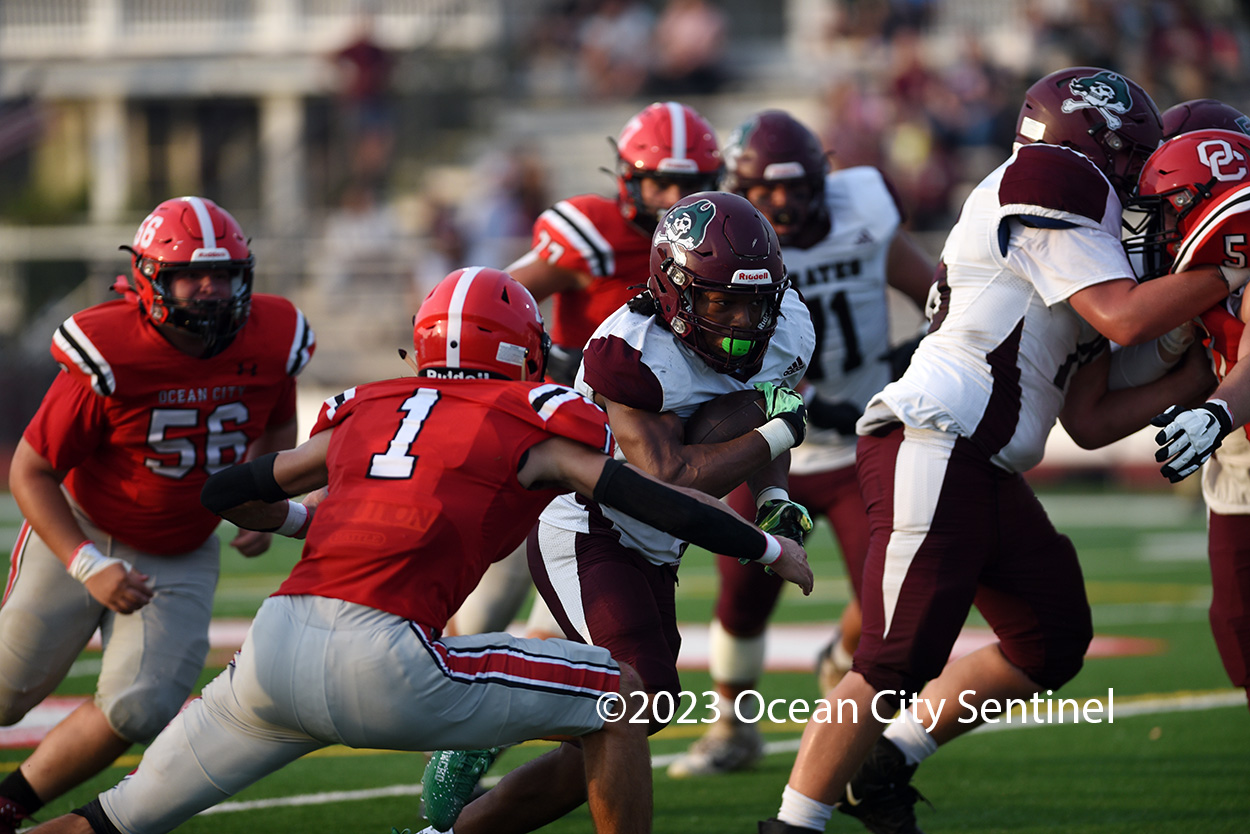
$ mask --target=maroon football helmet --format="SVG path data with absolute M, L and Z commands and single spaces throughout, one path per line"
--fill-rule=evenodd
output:
M 188 196 L 163 201 L 141 223 L 130 246 L 121 246 L 132 255 L 131 283 L 142 309 L 155 324 L 171 326 L 198 336 L 205 344 L 207 356 L 225 348 L 246 322 L 250 312 L 254 272 L 254 258 L 240 226 L 230 214 L 209 199 Z M 180 273 L 201 272 L 218 269 L 230 277 L 231 295 L 227 298 L 205 299 L 183 299 L 172 296 L 171 281 Z
M 1169 139 L 1186 132 L 1203 129 L 1223 129 L 1250 135 L 1250 118 L 1235 108 L 1215 99 L 1208 98 L 1186 101 L 1170 107 L 1161 114 L 1164 138 Z
M 783 183 L 787 184 L 787 200 L 779 206 L 767 201 L 755 205 L 774 226 L 783 245 L 793 245 L 811 223 L 824 215 L 825 180 L 830 168 L 828 156 L 817 136 L 787 113 L 779 110 L 766 110 L 752 116 L 733 132 L 724 150 L 725 172 L 721 185 L 724 190 L 747 196 L 747 190 L 755 186 Z
M 648 288 L 659 313 L 674 334 L 719 373 L 739 373 L 758 368 L 777 325 L 782 298 L 789 283 L 776 234 L 767 219 L 745 198 L 728 192 L 700 192 L 679 200 L 665 215 L 653 237 Z M 749 328 L 727 326 L 696 312 L 696 296 L 710 291 L 754 297 L 766 301 L 757 325 Z
M 1073 148 L 1088 157 L 1108 178 L 1123 201 L 1133 190 L 1143 163 L 1160 144 L 1163 133 L 1159 111 L 1150 96 L 1136 83 L 1115 72 L 1093 67 L 1074 67 L 1051 73 L 1033 84 L 1028 90 L 1017 121 L 1016 141 L 1022 144 L 1039 142 Z
M 1144 255 L 1144 279 L 1196 266 L 1223 264 L 1239 267 L 1247 267 L 1247 242 L 1250 238 L 1250 135 L 1226 130 L 1198 130 L 1184 133 L 1166 142 L 1145 162 L 1134 207 L 1144 212 L 1147 220 L 1125 244 L 1129 251 L 1141 250 Z
M 635 115 L 624 127 L 615 143 L 618 156 L 617 171 L 619 194 L 618 200 L 623 215 L 651 234 L 664 212 L 646 207 L 641 193 L 641 179 L 648 178 L 687 183 L 690 192 L 715 189 L 722 167 L 721 156 L 714 131 L 710 124 L 691 107 L 675 102 L 655 102 Z
M 525 381 L 539 380 L 543 377 L 550 341 L 545 331 L 538 305 L 529 291 L 507 273 L 491 268 L 470 267 L 453 271 L 435 286 L 423 301 L 415 317 L 413 338 L 416 366 L 420 375 L 443 378 L 498 378 Z

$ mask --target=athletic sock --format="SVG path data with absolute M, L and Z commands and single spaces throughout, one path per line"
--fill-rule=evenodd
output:
M 908 764 L 918 764 L 937 750 L 937 744 L 910 709 L 903 708 L 898 717 L 885 731 L 884 736 L 903 752 Z
M 834 806 L 825 804 L 807 797 L 798 791 L 786 785 L 777 819 L 789 825 L 824 832 L 834 810 Z
M 8 799 L 20 806 L 27 815 L 31 814 L 43 807 L 44 803 L 38 796 L 28 782 L 19 767 L 15 770 L 0 783 L 0 796 Z

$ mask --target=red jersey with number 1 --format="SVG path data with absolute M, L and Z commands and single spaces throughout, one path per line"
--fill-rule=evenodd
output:
M 226 349 L 211 358 L 194 358 L 173 347 L 145 317 L 132 297 L 98 305 L 69 317 L 55 333 L 50 352 L 65 371 L 56 378 L 23 436 L 56 470 L 69 472 L 63 483 L 72 497 L 98 527 L 130 546 L 157 555 L 183 554 L 201 545 L 221 520 L 202 506 L 198 495 L 208 475 L 244 459 L 247 447 L 267 429 L 287 422 L 295 415 L 295 377 L 306 365 L 315 349 L 315 338 L 302 313 L 282 297 L 256 294 L 247 323 Z
M 407 378 L 370 383 L 347 391 L 325 402 L 311 434 L 334 429 L 327 453 L 329 495 L 319 505 L 307 536 L 303 556 L 276 594 L 306 594 L 340 599 L 383 610 L 440 630 L 481 578 L 489 565 L 513 551 L 526 537 L 544 507 L 563 490 L 529 490 L 518 483 L 516 472 L 528 448 L 559 435 L 611 454 L 615 448 L 604 411 L 576 392 L 560 385 L 496 380 L 450 380 Z
M 590 275 L 595 279 L 587 288 L 554 294 L 549 330 L 554 344 L 580 349 L 604 319 L 640 291 L 648 279 L 651 238 L 638 227 L 623 217 L 616 200 L 588 194 L 561 201 L 542 213 L 534 225 L 532 256 L 565 269 Z

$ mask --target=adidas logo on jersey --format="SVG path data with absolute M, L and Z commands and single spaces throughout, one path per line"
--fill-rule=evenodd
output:
M 867 229 L 861 231 L 855 242 L 855 245 L 861 245 L 873 243 L 875 239 Z
M 785 377 L 789 377 L 802 371 L 806 366 L 805 362 L 800 358 L 796 358 L 794 362 L 786 369 L 782 376 Z

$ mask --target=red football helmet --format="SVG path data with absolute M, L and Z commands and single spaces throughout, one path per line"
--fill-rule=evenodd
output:
M 616 141 L 619 202 L 623 215 L 649 233 L 653 232 L 664 212 L 647 207 L 642 198 L 640 180 L 644 178 L 678 181 L 687 184 L 691 192 L 715 189 L 722 165 L 715 132 L 708 122 L 691 107 L 675 102 L 657 102 L 650 105 L 628 121 Z
M 1219 129 L 1190 131 L 1168 141 L 1145 162 L 1134 206 L 1145 213 L 1147 220 L 1125 244 L 1130 249 L 1144 251 L 1146 279 L 1200 265 L 1246 266 L 1250 233 L 1250 135 Z
M 208 356 L 223 350 L 248 319 L 254 275 L 254 259 L 240 226 L 230 214 L 210 200 L 192 196 L 163 201 L 139 226 L 131 246 L 121 246 L 132 254 L 131 284 L 142 308 L 156 325 L 166 324 L 199 336 L 206 344 Z M 180 272 L 222 270 L 229 274 L 232 292 L 227 299 L 180 299 L 171 295 L 171 282 Z
M 781 227 L 778 236 L 782 245 L 790 245 L 807 228 L 809 223 L 824 215 L 825 179 L 830 169 L 829 158 L 817 136 L 787 113 L 779 110 L 766 110 L 754 115 L 733 132 L 724 150 L 725 166 L 722 189 L 745 196 L 753 186 L 787 183 L 788 189 L 786 203 L 776 206 L 769 201 L 755 205 L 775 227 Z
M 714 369 L 722 373 L 746 371 L 759 366 L 779 320 L 782 297 L 789 283 L 776 234 L 767 219 L 745 198 L 728 192 L 700 192 L 679 200 L 665 215 L 653 237 L 648 288 L 659 313 L 673 333 Z M 696 294 L 711 291 L 759 297 L 767 301 L 755 328 L 729 327 L 696 312 Z
M 527 289 L 505 272 L 485 267 L 468 267 L 452 272 L 439 282 L 423 301 L 414 319 L 413 341 L 418 375 L 441 378 L 497 378 L 524 381 L 540 380 L 543 376 L 550 343 L 537 302 Z
M 1169 139 L 1186 132 L 1203 129 L 1223 129 L 1250 135 L 1250 118 L 1235 108 L 1215 99 L 1208 98 L 1186 101 L 1170 107 L 1161 114 L 1164 138 Z
M 1132 192 L 1143 163 L 1159 145 L 1162 138 L 1162 128 L 1159 111 L 1149 95 L 1136 83 L 1115 72 L 1093 67 L 1074 67 L 1051 73 L 1033 84 L 1027 91 L 1017 122 L 1016 141 L 1024 145 L 1037 142 L 1070 147 L 1087 156 L 1107 177 L 1123 201 Z

